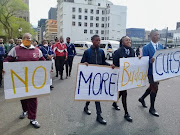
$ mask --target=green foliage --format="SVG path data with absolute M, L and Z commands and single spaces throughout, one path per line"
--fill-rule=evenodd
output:
M 9 37 L 8 38 L 8 39 L 12 38 L 16 38 L 17 37 L 22 36 L 23 33 L 27 33 L 28 32 L 32 34 L 34 33 L 33 29 L 29 22 L 27 22 L 23 19 L 21 18 L 17 18 L 16 15 L 17 15 L 23 11 L 27 11 L 28 9 L 27 5 L 21 0 L 0 0 L 0 35 Z M 22 28 L 22 32 L 21 33 L 17 30 L 20 28 Z

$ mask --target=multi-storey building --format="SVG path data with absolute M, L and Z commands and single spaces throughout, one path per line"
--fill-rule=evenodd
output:
M 51 7 L 48 13 L 48 19 L 57 20 L 57 8 L 55 8 Z
M 48 19 L 40 19 L 38 22 L 38 41 L 41 42 L 43 41 L 45 34 L 46 24 L 46 20 Z
M 97 33 L 101 38 L 103 40 L 119 40 L 122 36 L 126 35 L 126 21 L 127 7 L 125 6 L 115 5 L 111 2 L 106 0 L 58 0 L 57 12 L 58 30 L 58 37 L 62 36 L 65 38 L 69 36 L 70 37 L 72 42 L 79 40 L 85 40 L 90 41 L 92 36 Z
M 45 35 L 45 39 L 50 41 L 55 39 L 57 36 L 57 20 L 53 20 L 50 19 L 46 20 L 46 29 L 45 33 L 46 31 Z

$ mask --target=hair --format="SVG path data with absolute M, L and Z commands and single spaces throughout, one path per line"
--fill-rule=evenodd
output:
M 124 36 L 120 39 L 119 43 L 120 41 L 120 46 L 121 48 L 123 44 L 122 43 L 124 38 L 128 36 Z
M 70 37 L 65 38 L 68 39 L 70 40 Z
M 93 39 L 98 38 L 101 36 L 97 35 L 93 35 L 91 38 L 91 40 L 95 40 Z
M 45 42 L 49 42 L 47 40 L 43 40 L 42 43 L 43 45 L 44 43 Z
M 56 36 L 54 40 L 56 41 L 54 42 L 58 41 L 58 39 Z
M 30 33 L 26 33 L 24 34 L 22 39 L 23 39 L 27 36 L 29 36 L 31 40 L 32 36 Z
M 158 30 L 157 29 L 152 29 L 154 30 L 151 30 L 150 35 L 151 37 L 153 33 L 158 32 Z
M 64 43 L 64 39 L 63 36 L 60 36 L 59 40 L 62 39 Z

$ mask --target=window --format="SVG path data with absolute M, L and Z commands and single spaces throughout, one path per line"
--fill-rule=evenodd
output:
M 100 6 L 100 3 L 98 3 L 98 6 Z
M 84 26 L 87 27 L 87 23 L 85 21 Z
M 101 27 L 104 28 L 104 24 L 101 24 Z
M 108 26 L 109 28 L 109 24 L 108 22 Z
M 106 14 L 105 13 L 104 9 L 103 11 L 102 9 L 102 15 Z
M 108 17 L 108 22 L 110 19 L 110 17 Z
M 87 20 L 89 18 L 86 16 L 84 16 L 84 19 Z
M 93 16 L 90 16 L 90 20 L 93 20 Z
M 99 23 L 96 23 L 96 27 L 99 27 Z
M 75 19 L 75 15 L 72 15 L 72 19 Z
M 102 40 L 104 40 L 104 37 L 101 37 Z
M 79 8 L 79 13 L 83 12 L 82 11 L 82 8 Z
M 96 17 L 96 21 L 99 21 L 99 17 Z
M 78 22 L 78 26 L 81 26 L 82 25 L 81 22 Z
M 102 17 L 102 21 L 104 21 L 104 17 Z
M 101 30 L 101 34 L 104 34 L 104 30 Z
M 75 22 L 72 22 L 72 26 L 75 26 Z
M 90 27 L 93 27 L 93 23 L 90 23 Z
M 79 15 L 78 18 L 81 19 L 81 15 Z
M 93 10 L 92 8 L 90 11 L 92 15 L 94 11 Z
M 84 12 L 87 13 L 88 13 L 88 9 L 85 9 Z
M 75 12 L 75 7 L 73 7 L 72 10 L 72 12 Z
M 87 29 L 84 29 L 84 33 L 87 33 Z
M 98 30 L 96 30 L 95 33 L 98 34 Z
M 99 14 L 99 10 L 96 10 L 96 14 Z
M 93 30 L 90 30 L 90 34 L 93 34 Z

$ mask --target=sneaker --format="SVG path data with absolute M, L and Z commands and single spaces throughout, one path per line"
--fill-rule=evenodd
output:
M 33 125 L 34 128 L 40 128 L 40 123 L 39 125 L 38 121 L 34 120 L 30 120 L 30 124 Z
M 132 122 L 133 120 L 129 114 L 128 113 L 124 115 L 124 117 L 128 122 Z
M 91 111 L 86 107 L 84 107 L 84 111 L 87 115 L 91 115 Z
M 97 117 L 96 121 L 100 123 L 101 124 L 106 125 L 107 123 L 103 118 L 102 116 L 97 116 Z
M 22 113 L 19 117 L 19 119 L 23 119 L 27 116 L 27 112 L 22 112 Z
M 113 102 L 112 107 L 113 105 L 114 109 L 120 111 L 120 109 L 118 105 L 116 104 L 118 103 Z

